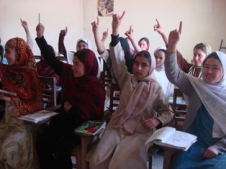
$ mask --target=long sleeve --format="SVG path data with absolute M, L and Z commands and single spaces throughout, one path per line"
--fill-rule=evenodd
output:
M 37 43 L 46 62 L 51 68 L 55 70 L 56 73 L 60 76 L 61 76 L 62 65 L 65 64 L 59 60 L 55 57 L 55 53 L 51 51 L 51 49 L 49 48 L 47 43 L 44 37 L 44 36 L 40 38 L 37 38 L 35 39 Z
M 28 44 L 31 50 L 32 50 L 33 46 L 33 41 L 31 36 L 29 32 L 26 34 L 27 41 L 27 45 Z
M 177 53 L 172 53 L 174 54 L 168 54 L 166 55 L 165 64 L 165 72 L 167 77 L 169 81 L 175 85 L 180 88 L 181 91 L 187 95 L 189 95 L 191 90 L 192 86 L 189 81 L 187 75 L 181 70 L 179 68 L 177 64 Z
M 63 55 L 64 55 L 64 56 L 67 60 L 67 53 L 64 43 L 64 36 L 60 34 L 59 36 L 58 47 L 59 52 Z
M 110 55 L 112 62 L 112 68 L 115 76 L 119 84 L 120 88 L 122 88 L 129 75 L 131 75 L 127 70 L 127 66 L 125 64 L 124 54 L 121 47 L 121 45 L 118 41 L 118 44 L 115 46 L 110 46 Z
M 188 73 L 189 70 L 192 65 L 193 64 L 188 63 L 183 57 L 181 53 L 178 51 L 177 52 L 177 63 L 180 69 L 184 71 L 186 73 Z

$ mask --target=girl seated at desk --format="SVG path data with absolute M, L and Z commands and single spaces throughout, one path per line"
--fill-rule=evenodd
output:
M 174 154 L 173 157 L 170 168 L 175 169 L 214 169 L 223 169 L 226 165 L 226 125 L 225 127 L 226 120 L 226 94 L 226 56 L 223 52 L 217 51 L 210 54 L 206 57 L 202 64 L 202 71 L 203 79 L 195 77 L 180 70 L 177 64 L 177 55 L 176 48 L 180 37 L 182 25 L 181 23 L 179 30 L 171 31 L 169 36 L 167 54 L 165 62 L 166 74 L 169 80 L 174 84 L 179 87 L 180 90 L 188 96 L 190 103 L 189 103 L 184 125 L 182 130 L 197 136 L 197 141 L 186 151 L 180 151 Z

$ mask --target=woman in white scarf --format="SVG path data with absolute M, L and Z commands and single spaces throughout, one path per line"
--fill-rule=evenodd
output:
M 164 46 L 158 48 L 154 51 L 154 55 L 156 60 L 156 67 L 154 72 L 154 76 L 162 88 L 165 95 L 169 98 L 171 96 L 173 96 L 174 86 L 167 78 L 165 72 L 165 68 L 164 64 L 165 58 L 166 47 Z
M 166 59 L 165 62 L 166 74 L 169 80 L 177 86 L 178 86 L 180 90 L 188 96 L 190 102 L 188 108 L 183 129 L 185 131 L 197 136 L 197 142 L 190 147 L 188 151 L 182 151 L 175 154 L 171 163 L 171 168 L 176 169 L 186 169 L 184 168 L 195 169 L 197 168 L 202 169 L 216 169 L 225 168 L 226 164 L 226 129 L 225 125 L 226 121 L 226 77 L 226 56 L 223 52 L 217 51 L 209 54 L 202 64 L 202 69 L 203 79 L 197 78 L 191 75 L 183 73 L 177 66 L 176 51 L 176 45 L 180 37 L 181 29 L 180 25 L 179 31 L 175 30 L 170 32 Z

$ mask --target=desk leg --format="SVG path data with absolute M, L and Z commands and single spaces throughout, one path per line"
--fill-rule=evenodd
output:
M 86 160 L 86 156 L 88 149 L 88 145 L 90 141 L 91 137 L 83 137 L 81 138 L 82 150 L 82 169 L 88 169 L 89 168 L 88 163 Z

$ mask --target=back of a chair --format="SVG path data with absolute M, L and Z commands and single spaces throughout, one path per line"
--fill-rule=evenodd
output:
M 110 107 L 109 109 L 111 113 L 113 113 L 117 107 L 119 103 L 121 92 L 121 90 L 118 84 L 116 83 L 111 83 L 110 99 Z
M 108 87 L 112 80 L 110 79 L 112 79 L 111 76 L 110 71 L 107 66 L 106 62 L 102 59 L 103 65 L 103 71 L 101 72 L 100 79 L 102 84 L 104 85 L 105 89 L 105 91 Z
M 184 96 L 182 92 L 181 92 L 179 88 L 174 88 L 173 103 L 173 109 L 174 111 L 179 110 L 183 110 L 187 108 L 187 107 L 184 101 Z
M 42 88 L 43 95 L 43 99 L 44 105 L 48 105 L 48 107 L 56 106 L 57 105 L 56 92 L 56 81 L 54 77 L 49 77 L 39 76 L 39 78 Z M 51 86 L 47 88 L 46 85 Z
M 183 125 L 187 111 L 187 105 L 185 103 L 184 96 L 182 92 L 177 88 L 175 88 L 174 91 L 173 101 L 173 105 L 172 108 L 173 106 L 174 116 L 175 124 L 175 128 L 177 128 L 177 130 L 182 130 Z

